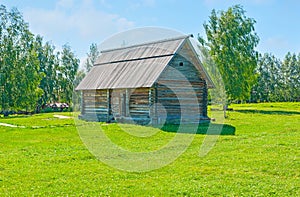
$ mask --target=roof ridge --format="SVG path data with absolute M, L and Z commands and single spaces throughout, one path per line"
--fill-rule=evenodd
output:
M 173 41 L 183 39 L 185 39 L 193 36 L 194 35 L 190 34 L 188 35 L 187 35 L 176 37 L 164 39 L 155 41 L 142 43 L 128 46 L 124 47 L 123 47 L 108 49 L 100 51 L 100 53 L 104 53 L 114 51 L 121 50 L 125 49 L 138 47 L 151 44 L 163 43 L 164 42 Z

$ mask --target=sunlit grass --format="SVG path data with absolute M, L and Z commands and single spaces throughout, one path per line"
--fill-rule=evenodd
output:
M 114 169 L 100 162 L 88 151 L 78 135 L 73 119 L 60 119 L 52 117 L 55 113 L 39 114 L 31 116 L 21 116 L 5 118 L 0 118 L 0 122 L 22 126 L 26 128 L 13 128 L 0 126 L 0 196 L 300 196 L 300 150 L 299 146 L 300 132 L 299 124 L 300 120 L 300 103 L 264 103 L 262 104 L 252 104 L 232 105 L 233 111 L 229 111 L 229 117 L 225 123 L 230 126 L 235 128 L 235 135 L 221 135 L 212 150 L 204 157 L 199 157 L 200 147 L 206 135 L 197 134 L 185 153 L 169 165 L 154 171 L 139 173 L 126 172 Z M 176 133 L 162 131 L 157 128 L 128 125 L 122 125 L 123 130 L 116 124 L 101 124 L 106 133 L 115 144 L 133 151 L 148 151 L 160 148 L 169 140 L 173 138 Z M 150 131 L 153 135 L 145 137 L 135 136 L 140 131 L 142 136 Z M 72 116 L 68 112 L 61 115 Z M 125 132 L 124 127 L 131 132 Z

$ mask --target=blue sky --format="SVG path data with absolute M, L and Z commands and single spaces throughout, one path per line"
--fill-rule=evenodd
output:
M 256 20 L 255 30 L 260 38 L 260 42 L 257 48 L 261 53 L 270 52 L 282 60 L 288 51 L 295 53 L 300 53 L 300 0 L 242 0 L 240 1 L 232 0 L 126 0 L 24 0 L 0 0 L 0 4 L 4 5 L 9 9 L 16 6 L 29 24 L 31 31 L 35 34 L 39 34 L 43 36 L 45 41 L 50 41 L 59 49 L 63 44 L 68 43 L 72 48 L 80 59 L 83 60 L 89 50 L 91 43 L 100 43 L 112 35 L 130 29 L 148 26 L 168 28 L 176 30 L 186 34 L 204 35 L 203 23 L 207 21 L 212 9 L 221 10 L 225 10 L 232 5 L 239 4 L 243 6 L 246 11 L 246 15 Z

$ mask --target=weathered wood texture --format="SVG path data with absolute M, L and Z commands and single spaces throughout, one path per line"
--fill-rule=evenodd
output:
M 87 120 L 96 121 L 107 122 L 111 122 L 115 120 L 120 122 L 128 120 L 130 122 L 135 122 L 141 124 L 148 124 L 150 121 L 150 115 L 149 92 L 150 88 L 138 88 L 136 89 L 125 89 L 105 90 L 83 91 L 82 114 L 82 118 Z
M 82 105 L 82 116 L 84 119 L 105 122 L 109 121 L 109 116 L 111 113 L 109 106 L 110 95 L 108 90 L 87 90 L 82 92 L 82 100 L 83 98 Z
M 205 80 L 202 79 L 199 72 L 192 63 L 180 55 L 176 55 L 163 72 L 153 87 L 149 88 L 123 89 L 105 90 L 83 91 L 83 109 L 82 114 L 85 119 L 107 122 L 110 122 L 115 120 L 121 122 L 134 122 L 140 124 L 156 123 L 160 124 L 166 122 L 166 123 L 177 124 L 184 122 L 190 123 L 193 122 L 198 122 L 202 120 L 207 120 L 207 88 Z
M 181 53 L 174 56 L 155 83 L 151 88 L 119 89 L 107 90 L 83 91 L 82 113 L 84 119 L 108 122 L 116 121 L 121 122 L 134 122 L 140 124 L 159 124 L 168 123 L 173 124 L 202 122 L 200 120 L 208 120 L 207 113 L 207 86 L 206 81 L 202 78 L 203 74 L 199 68 L 200 64 L 192 51 L 188 49 L 188 45 L 186 44 L 180 49 Z
M 157 82 L 156 101 L 160 105 L 156 105 L 156 115 L 159 123 L 166 121 L 168 123 L 173 123 L 175 124 L 183 122 L 197 122 L 201 119 L 207 119 L 207 89 L 206 82 L 199 76 L 201 76 L 199 72 L 192 63 L 180 55 L 178 53 L 172 60 L 164 71 L 159 78 Z
M 149 112 L 150 107 L 149 102 L 149 88 L 137 88 L 135 89 L 120 89 L 112 90 L 112 104 L 111 102 L 112 110 L 112 114 L 117 121 L 125 121 L 126 123 L 126 120 L 132 121 L 137 123 L 148 122 L 150 121 Z
M 149 92 L 150 88 L 139 88 L 131 90 L 130 95 L 130 99 L 129 106 L 130 116 L 136 123 L 141 124 L 146 124 L 150 123 L 150 109 L 149 96 Z
M 188 36 L 176 38 L 122 48 L 104 51 L 99 58 L 98 65 L 94 67 L 75 90 L 83 90 L 82 115 L 88 119 L 110 122 L 114 121 L 135 122 L 141 124 L 162 124 L 165 122 L 178 124 L 183 122 L 190 123 L 198 122 L 202 120 L 208 120 L 207 115 L 207 87 L 214 87 L 212 82 L 199 59 L 191 40 Z M 100 89 L 91 92 L 90 89 Z

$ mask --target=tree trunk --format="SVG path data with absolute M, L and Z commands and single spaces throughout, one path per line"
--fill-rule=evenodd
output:
M 7 110 L 4 110 L 3 113 L 4 117 L 8 117 L 9 113 Z
M 226 104 L 224 105 L 223 106 L 224 118 L 227 118 L 226 109 L 227 111 L 228 105 Z

